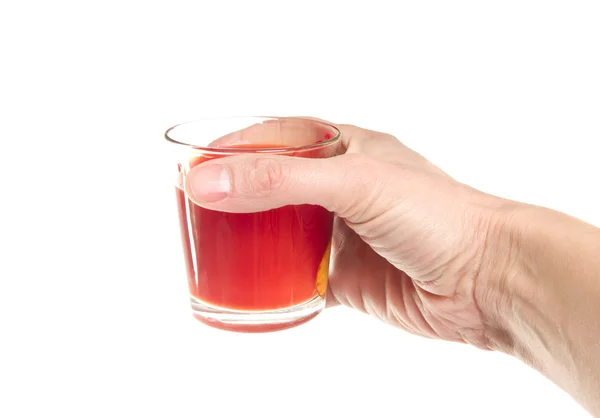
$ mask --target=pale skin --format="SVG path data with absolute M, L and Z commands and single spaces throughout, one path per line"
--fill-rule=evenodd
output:
M 569 393 L 595 416 L 600 416 L 600 229 L 559 212 L 495 197 L 461 184 L 390 135 L 347 125 L 340 125 L 345 154 L 327 159 L 308 159 L 270 155 L 243 155 L 219 159 L 201 164 L 190 171 L 185 184 L 187 193 L 196 204 L 211 209 L 229 212 L 256 212 L 293 204 L 313 204 L 323 206 L 336 214 L 327 305 L 342 304 L 362 311 L 409 332 L 427 337 L 467 343 L 486 350 L 498 350 L 514 356 L 534 367 Z

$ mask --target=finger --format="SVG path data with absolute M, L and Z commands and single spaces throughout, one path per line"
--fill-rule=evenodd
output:
M 341 305 L 340 304 L 340 303 L 336 298 L 331 289 L 331 285 L 328 285 L 328 287 L 326 295 L 326 308 L 330 308 Z
M 353 240 L 356 236 L 353 230 L 350 229 L 343 219 L 336 216 L 334 220 L 334 225 L 332 239 L 332 247 L 329 272 L 328 286 L 326 296 L 326 307 L 334 307 L 342 304 L 337 298 L 334 290 L 336 282 L 347 280 L 352 277 L 351 275 L 346 277 L 339 276 L 347 276 L 339 273 L 341 267 L 345 265 L 344 259 L 344 255 L 348 254 L 348 250 L 356 247 L 352 245 Z M 350 260 L 351 263 L 355 262 L 356 258 L 351 255 Z
M 388 151 L 382 146 L 384 142 L 393 142 L 399 145 L 399 141 L 390 135 L 386 135 L 376 131 L 370 130 L 347 124 L 337 124 L 327 120 L 310 116 L 293 116 L 274 119 L 267 119 L 261 122 L 237 130 L 222 136 L 210 143 L 210 147 L 232 147 L 236 145 L 245 145 L 254 144 L 284 146 L 304 145 L 313 142 L 316 138 L 321 139 L 330 132 L 327 126 L 337 126 L 341 132 L 341 140 L 343 152 L 350 148 L 351 152 L 371 153 L 375 151 L 379 154 L 384 154 Z M 377 149 L 372 146 L 375 141 L 379 143 Z
M 238 213 L 263 211 L 289 205 L 306 204 L 320 205 L 342 217 L 349 218 L 355 215 L 367 216 L 378 210 L 385 210 L 386 200 L 389 204 L 389 195 L 379 195 L 388 178 L 394 177 L 387 164 L 378 162 L 362 155 L 345 155 L 329 158 L 297 158 L 284 156 L 260 154 L 227 157 L 205 162 L 191 169 L 185 180 L 186 191 L 191 200 L 200 206 L 214 210 Z M 378 205 L 368 208 L 374 200 L 378 200 Z M 395 182 L 400 182 L 396 175 Z
M 274 119 L 266 119 L 260 123 L 253 124 L 222 136 L 211 142 L 208 146 L 215 147 L 234 148 L 238 146 L 248 147 L 254 144 L 263 146 L 286 147 L 311 144 L 335 135 L 330 126 L 337 126 L 341 132 L 341 140 L 340 153 L 360 153 L 377 157 L 390 162 L 397 158 L 398 152 L 405 152 L 409 158 L 410 151 L 405 147 L 393 136 L 347 124 L 336 124 L 324 119 L 307 116 L 293 116 Z
M 327 139 L 331 139 L 337 135 L 337 131 L 330 123 L 323 123 L 315 119 L 307 118 L 286 117 L 274 119 L 266 119 L 260 122 L 227 134 L 220 137 L 209 144 L 210 147 L 226 147 L 230 148 L 239 145 L 247 146 L 252 144 L 264 146 L 283 147 L 294 147 L 312 144 Z
M 339 128 L 342 134 L 341 136 L 342 146 L 345 150 L 352 146 L 356 148 L 360 145 L 371 142 L 378 136 L 382 136 L 382 133 L 358 127 L 358 126 L 347 124 L 339 124 L 323 119 L 307 116 L 299 116 L 299 118 L 311 120 L 336 126 Z

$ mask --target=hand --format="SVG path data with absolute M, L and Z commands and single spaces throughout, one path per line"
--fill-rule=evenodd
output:
M 291 204 L 313 204 L 323 206 L 336 214 L 332 251 L 332 268 L 329 282 L 328 305 L 342 304 L 358 309 L 415 334 L 470 343 L 482 348 L 490 348 L 485 332 L 484 320 L 475 296 L 481 277 L 479 273 L 491 218 L 484 208 L 490 198 L 459 183 L 392 136 L 347 125 L 340 125 L 345 154 L 327 159 L 304 159 L 272 155 L 234 156 L 204 163 L 192 169 L 187 178 L 186 188 L 193 201 L 200 206 L 226 212 L 251 212 L 267 210 Z
M 302 203 L 320 205 L 336 214 L 328 298 L 328 305 L 342 304 L 358 309 L 418 335 L 468 343 L 484 349 L 494 349 L 513 355 L 534 367 L 571 394 L 591 412 L 600 417 L 600 358 L 598 354 L 600 299 L 600 229 L 555 211 L 490 196 L 461 184 L 390 135 L 341 124 L 345 154 L 333 158 L 312 159 L 265 155 L 242 155 L 205 162 L 192 169 L 186 179 L 187 194 L 200 206 L 227 212 L 253 212 Z M 242 132 L 236 139 L 252 137 Z

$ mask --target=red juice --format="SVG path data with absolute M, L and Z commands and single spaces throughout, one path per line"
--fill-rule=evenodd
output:
M 307 205 L 288 206 L 264 212 L 243 214 L 218 212 L 199 207 L 189 200 L 181 188 L 177 186 L 176 191 L 185 261 L 191 295 L 203 303 L 220 308 L 245 311 L 260 311 L 281 309 L 301 304 L 319 296 L 324 297 L 327 284 L 333 215 L 321 206 Z M 219 156 L 202 157 L 190 161 L 190 168 L 205 161 Z M 252 148 L 273 148 L 265 145 L 258 146 L 253 144 Z

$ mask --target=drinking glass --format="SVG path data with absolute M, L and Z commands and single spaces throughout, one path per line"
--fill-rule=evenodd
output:
M 329 268 L 333 222 L 333 214 L 322 207 L 308 204 L 292 205 L 255 213 L 228 213 L 206 209 L 193 203 L 186 194 L 184 185 L 188 174 L 193 167 L 209 160 L 243 154 L 282 155 L 300 158 L 331 158 L 340 152 L 340 130 L 331 124 L 306 118 L 288 117 L 236 117 L 208 119 L 179 124 L 167 130 L 164 137 L 174 146 L 178 170 L 175 188 L 183 248 L 183 256 L 186 269 L 193 315 L 200 321 L 214 327 L 239 332 L 261 332 L 285 329 L 304 323 L 318 315 L 325 305 Z

